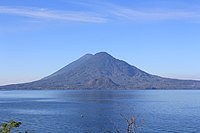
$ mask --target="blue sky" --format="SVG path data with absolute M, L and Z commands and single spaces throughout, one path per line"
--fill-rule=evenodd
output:
M 87 53 L 96 53 L 101 51 L 105 51 L 117 58 L 122 59 L 139 68 L 150 73 L 166 77 L 185 79 L 196 79 L 200 80 L 200 36 L 200 1 L 198 0 L 106 0 L 45 0 L 41 1 L 25 0 L 0 0 L 0 85 L 31 81 L 39 79 L 52 73 Z

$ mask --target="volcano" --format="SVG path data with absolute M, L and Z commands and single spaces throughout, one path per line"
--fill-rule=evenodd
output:
M 52 90 L 63 89 L 200 89 L 200 81 L 190 80 L 181 80 L 175 79 L 165 78 L 147 73 L 134 66 L 129 64 L 122 60 L 117 59 L 105 52 L 101 52 L 93 55 L 91 54 L 87 54 L 78 59 L 52 74 L 37 81 L 27 83 L 7 85 L 5 86 L 1 86 L 0 89 L 30 89 L 48 89 Z

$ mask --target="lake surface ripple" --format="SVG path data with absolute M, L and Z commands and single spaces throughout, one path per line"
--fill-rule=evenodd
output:
M 59 90 L 54 91 L 44 90 L 34 91 L 36 90 L 25 91 L 19 90 L 21 91 L 0 91 L 0 122 L 2 122 L 13 119 L 23 123 L 21 127 L 22 131 L 28 129 L 37 133 L 99 133 L 106 130 L 114 130 L 115 125 L 125 132 L 126 127 L 126 123 L 120 115 L 120 113 L 128 117 L 130 116 L 137 115 L 139 119 L 143 123 L 140 130 L 142 130 L 146 133 L 191 133 L 200 132 L 200 91 L 196 90 L 136 90 L 104 91 L 94 90 L 90 91 L 86 90 L 79 91 Z

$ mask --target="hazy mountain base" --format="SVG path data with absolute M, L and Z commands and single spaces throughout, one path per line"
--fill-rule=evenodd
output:
M 0 89 L 57 89 L 114 89 L 200 89 L 200 81 L 186 80 L 181 80 L 165 78 L 149 74 L 121 60 L 116 59 L 110 55 L 104 52 L 101 52 L 94 55 L 90 54 L 87 54 L 84 56 L 68 65 L 54 73 L 40 80 L 28 83 L 3 86 L 0 87 Z

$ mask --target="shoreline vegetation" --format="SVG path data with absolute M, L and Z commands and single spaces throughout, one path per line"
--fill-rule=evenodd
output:
M 11 133 L 12 130 L 17 129 L 17 131 L 15 132 L 20 133 L 22 133 L 18 130 L 19 126 L 23 123 L 19 122 L 12 120 L 11 120 L 6 122 L 5 122 L 1 124 L 0 125 L 0 133 Z M 25 133 L 27 133 L 26 130 Z
M 195 90 L 199 91 L 200 89 L 200 88 L 196 89 L 195 88 L 187 89 L 182 88 L 184 89 L 168 89 L 170 88 L 162 89 L 151 88 L 141 89 L 137 88 L 139 89 L 129 89 L 125 88 L 117 89 L 108 89 L 110 88 L 104 89 L 94 89 L 86 88 L 84 89 L 0 89 L 0 91 L 82 91 L 80 90 L 85 91 L 135 91 L 133 90 L 141 91 L 145 91 L 143 90 L 149 91 L 154 90 L 159 91 L 163 91 L 167 90 L 178 91 L 176 90 L 180 91 Z

